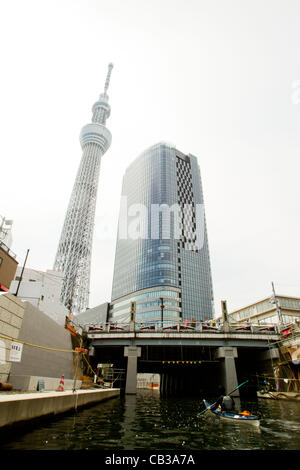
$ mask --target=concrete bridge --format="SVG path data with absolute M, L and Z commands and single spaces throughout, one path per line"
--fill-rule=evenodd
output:
M 185 324 L 163 321 L 144 324 L 133 322 L 126 324 L 108 324 L 88 325 L 86 329 L 94 355 L 94 363 L 114 363 L 117 367 L 126 369 L 126 382 L 124 389 L 126 394 L 136 394 L 136 377 L 138 372 L 160 373 L 161 377 L 160 391 L 163 395 L 182 393 L 188 389 L 198 391 L 213 392 L 220 383 L 224 384 L 226 391 L 231 391 L 243 380 L 254 376 L 259 372 L 271 372 L 271 360 L 276 360 L 278 353 L 276 343 L 279 339 L 277 327 L 273 325 L 251 324 L 231 324 L 226 321 L 218 323 L 212 322 L 195 322 L 191 324 Z M 238 390 L 235 395 L 239 394 Z

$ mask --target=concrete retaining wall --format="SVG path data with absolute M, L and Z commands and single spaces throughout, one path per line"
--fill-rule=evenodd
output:
M 18 339 L 24 314 L 25 304 L 17 298 L 11 294 L 5 294 L 0 296 L 0 335 L 12 337 Z M 11 370 L 10 353 L 12 341 L 0 338 L 0 382 L 7 382 L 9 374 Z
M 300 392 L 267 392 L 265 393 L 257 392 L 257 397 L 260 398 L 278 400 L 278 399 L 285 400 L 294 400 L 300 402 Z
M 30 394 L 0 394 L 0 427 L 34 419 L 42 416 L 55 415 L 69 411 L 73 409 L 119 396 L 121 390 L 117 389 L 110 389 L 106 390 L 81 390 L 74 392 L 45 392 Z
M 59 378 L 64 375 L 66 379 L 73 379 L 73 353 L 46 350 L 24 345 L 23 349 L 21 362 L 12 364 L 8 381 L 13 382 L 15 376 L 33 376 Z M 70 333 L 62 326 L 58 324 L 48 316 L 28 302 L 25 302 L 25 308 L 23 320 L 19 336 L 20 340 L 37 345 L 66 350 L 73 350 Z
M 27 375 L 21 376 L 15 375 L 10 377 L 10 382 L 13 386 L 13 390 L 34 391 L 38 390 L 39 381 L 43 380 L 44 384 L 44 391 L 55 391 L 58 387 L 60 382 L 60 378 L 56 378 L 37 376 L 25 376 Z M 64 379 L 64 386 L 65 390 L 73 390 L 74 381 L 73 379 Z M 76 389 L 80 389 L 82 382 L 81 380 L 76 380 Z

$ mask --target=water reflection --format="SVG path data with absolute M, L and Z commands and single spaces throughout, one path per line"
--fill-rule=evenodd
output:
M 75 449 L 132 450 L 136 449 L 151 450 L 242 450 L 247 449 L 280 450 L 300 450 L 300 403 L 289 401 L 272 401 L 264 399 L 251 403 L 236 403 L 237 407 L 255 412 L 259 411 L 263 416 L 260 428 L 244 424 L 221 421 L 208 413 L 198 416 L 204 407 L 201 399 L 191 398 L 161 398 L 157 391 L 144 391 L 134 395 L 130 395 L 120 399 L 116 398 L 87 409 L 80 410 L 76 413 L 12 434 L 3 433 L 0 437 L 0 449 L 46 449 L 71 450 Z
M 120 416 L 120 426 L 122 430 L 121 434 L 122 438 L 123 448 L 127 450 L 128 449 L 132 449 L 131 445 L 138 438 L 136 426 L 136 409 L 137 399 L 136 395 L 127 395 L 124 404 L 124 411 L 122 416 Z

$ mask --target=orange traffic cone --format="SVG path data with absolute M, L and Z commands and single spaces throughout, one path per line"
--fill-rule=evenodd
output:
M 57 387 L 56 391 L 65 391 L 64 386 L 64 375 L 62 375 L 61 378 L 58 388 Z

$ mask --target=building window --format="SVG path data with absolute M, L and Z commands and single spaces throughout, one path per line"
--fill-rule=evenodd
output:
M 0 267 L 1 265 L 3 260 L 4 259 L 0 257 Z

